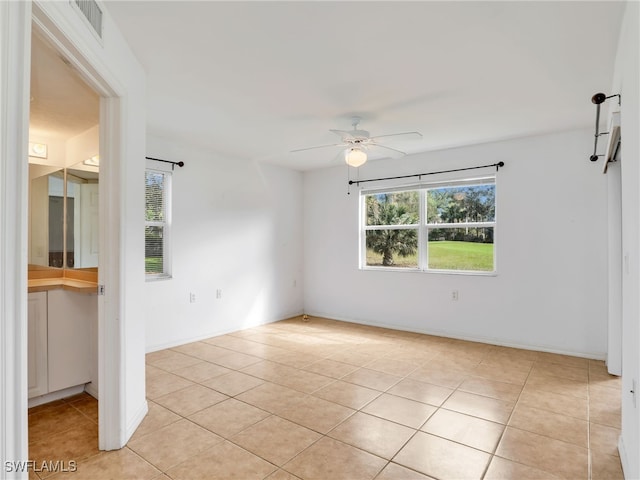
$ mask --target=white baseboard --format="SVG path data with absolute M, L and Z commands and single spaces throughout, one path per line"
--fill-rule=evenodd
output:
M 77 386 L 71 387 L 36 397 L 30 398 L 28 401 L 28 408 L 31 408 L 40 405 L 58 400 L 75 395 L 81 393 L 85 390 L 85 385 L 83 384 Z
M 630 467 L 628 463 L 628 458 L 624 442 L 622 435 L 620 435 L 618 441 L 618 450 L 621 462 L 623 472 L 623 476 L 626 480 L 631 478 Z
M 99 394 L 98 392 L 97 383 L 89 382 L 91 383 L 86 384 L 84 390 L 90 395 L 96 399 L 99 400 Z
M 126 444 L 129 440 L 144 419 L 148 411 L 148 402 L 145 400 L 136 414 L 132 418 L 127 426 L 126 431 Z
M 147 346 L 146 353 L 150 353 L 161 350 L 199 341 L 218 336 L 229 334 L 251 328 L 269 324 L 303 315 L 302 311 L 296 313 L 250 325 L 243 326 L 242 328 L 236 328 L 220 330 L 193 337 L 186 338 L 157 345 Z
M 467 341 L 507 347 L 565 355 L 597 360 L 606 360 L 606 353 L 592 353 L 568 351 L 547 346 L 522 344 L 489 337 L 461 335 L 444 331 L 429 329 L 417 329 L 391 324 L 369 321 L 340 317 L 320 312 L 306 311 L 309 316 L 357 324 L 422 334 Z

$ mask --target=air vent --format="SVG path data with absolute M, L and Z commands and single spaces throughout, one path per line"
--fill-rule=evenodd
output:
M 102 38 L 102 26 L 103 12 L 95 0 L 72 0 L 89 23 L 99 38 Z

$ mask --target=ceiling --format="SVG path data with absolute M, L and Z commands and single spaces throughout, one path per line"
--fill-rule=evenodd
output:
M 596 112 L 589 98 L 598 91 L 609 92 L 624 3 L 614 1 L 598 2 L 396 2 L 259 2 L 113 1 L 105 5 L 147 72 L 148 132 L 217 151 L 224 155 L 273 163 L 304 170 L 339 164 L 337 147 L 290 154 L 292 149 L 334 143 L 339 139 L 329 129 L 350 130 L 352 115 L 363 117 L 360 127 L 375 135 L 418 130 L 424 138 L 389 144 L 412 153 L 591 126 Z
M 30 137 L 41 137 L 60 140 L 66 140 L 86 131 L 99 123 L 99 96 L 86 84 L 75 70 L 46 42 L 34 33 L 32 40 L 31 71 Z

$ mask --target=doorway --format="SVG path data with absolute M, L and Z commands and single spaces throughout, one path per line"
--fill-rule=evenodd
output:
M 97 267 L 84 267 L 95 270 L 93 277 L 110 295 L 75 296 L 75 300 L 90 300 L 81 309 L 92 312 L 97 316 L 88 335 L 91 340 L 90 351 L 90 382 L 83 388 L 100 400 L 97 404 L 99 429 L 98 447 L 102 450 L 120 449 L 125 443 L 127 436 L 124 405 L 120 397 L 126 382 L 120 370 L 125 361 L 118 344 L 126 335 L 112 320 L 120 317 L 121 298 L 116 288 L 108 289 L 119 275 L 120 268 L 117 262 L 121 246 L 114 238 L 113 230 L 117 230 L 120 220 L 108 223 L 115 192 L 120 190 L 120 178 L 114 171 L 119 163 L 127 134 L 117 131 L 126 110 L 120 109 L 120 98 L 127 90 L 112 88 L 115 78 L 104 79 L 105 61 L 100 56 L 106 48 L 100 45 L 97 55 L 95 48 L 86 43 L 87 39 L 72 34 L 69 24 L 78 13 L 70 2 L 65 6 L 72 10 L 67 15 L 46 4 L 33 3 L 30 14 L 32 38 L 40 38 L 54 53 L 50 59 L 66 70 L 67 80 L 73 84 L 73 92 L 66 92 L 92 108 L 78 108 L 73 116 L 67 115 L 67 121 L 74 125 L 76 136 L 66 142 L 73 153 L 62 174 L 63 194 L 68 195 L 80 183 L 79 187 L 97 182 L 86 196 L 98 220 L 91 236 L 81 247 L 76 243 L 78 221 L 70 218 L 69 210 L 64 215 L 69 230 L 63 239 L 63 265 L 70 270 L 84 274 L 76 266 L 88 264 L 76 257 L 88 251 Z M 77 211 L 76 194 L 72 194 L 74 207 Z M 103 259 L 107 257 L 112 260 L 108 265 Z M 34 255 L 31 251 L 29 258 L 29 264 Z
M 85 81 L 61 53 L 33 27 L 31 35 L 31 62 L 28 167 L 29 173 L 28 250 L 28 330 L 29 458 L 41 465 L 54 458 L 63 462 L 77 461 L 98 452 L 98 382 L 98 323 L 99 207 L 100 97 Z M 65 451 L 57 452 L 56 445 L 67 444 Z

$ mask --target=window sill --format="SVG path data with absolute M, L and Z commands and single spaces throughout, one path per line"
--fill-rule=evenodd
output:
M 154 282 L 158 281 L 169 280 L 173 278 L 171 275 L 146 275 L 145 277 L 145 281 L 148 282 Z
M 367 266 L 365 267 L 360 267 L 359 270 L 364 271 L 379 271 L 402 272 L 422 273 L 426 274 L 455 275 L 473 276 L 494 277 L 498 275 L 497 271 L 486 272 L 484 271 L 465 271 L 443 270 L 422 270 L 418 268 L 387 267 L 375 267 Z

